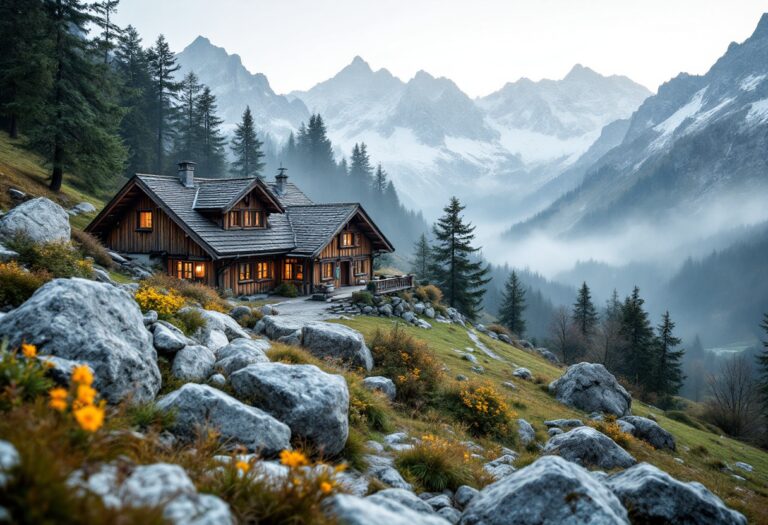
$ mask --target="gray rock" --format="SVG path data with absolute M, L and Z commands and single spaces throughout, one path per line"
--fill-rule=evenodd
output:
M 289 317 L 266 315 L 260 322 L 264 322 L 264 332 L 267 337 L 272 340 L 276 340 L 281 337 L 293 334 L 297 331 L 302 329 L 303 325 L 301 321 Z
M 209 494 L 197 494 L 193 496 L 184 496 L 175 498 L 163 509 L 163 518 L 175 525 L 233 525 L 235 521 L 228 504 L 219 498 Z
M 396 432 L 384 436 L 384 440 L 388 445 L 401 444 L 405 444 L 410 442 L 411 440 L 406 432 Z
M 415 314 L 419 315 L 423 314 L 426 307 L 425 306 L 422 302 L 419 302 L 415 304 L 414 303 L 413 310 Z
M 92 213 L 96 211 L 96 208 L 91 203 L 83 201 L 79 203 L 68 210 L 67 211 L 68 214 L 74 216 L 87 213 Z
M 443 494 L 435 496 L 424 501 L 435 511 L 448 507 L 448 508 L 452 507 L 452 499 L 448 495 Z
M 48 376 L 55 382 L 60 385 L 69 386 L 73 369 L 78 366 L 87 366 L 93 375 L 93 370 L 86 362 L 65 359 L 54 356 L 46 356 L 38 355 L 37 358 L 41 361 L 45 363 L 45 366 L 49 367 L 47 371 Z
M 265 352 L 269 350 L 270 346 L 269 342 L 265 340 L 255 340 L 243 338 L 238 338 L 219 350 L 216 355 L 217 359 L 214 368 L 220 371 L 227 376 L 249 365 L 259 363 L 267 363 L 269 360 Z
M 630 414 L 631 402 L 631 396 L 618 382 L 614 376 L 601 364 L 583 362 L 568 367 L 564 375 L 550 384 L 549 389 L 560 402 L 587 412 L 597 411 L 610 413 L 620 417 Z
M 487 463 L 482 468 L 495 479 L 498 480 L 502 479 L 514 473 L 517 469 L 513 466 L 513 462 L 517 459 L 516 455 L 509 454 L 505 454 L 500 457 Z
M 119 288 L 90 280 L 76 278 L 52 280 L 36 291 L 31 298 L 0 320 L 0 336 L 8 336 L 10 347 L 16 347 L 23 341 L 36 345 L 40 355 L 50 355 L 88 364 L 95 373 L 94 386 L 109 403 L 116 403 L 128 397 L 138 403 L 152 401 L 160 388 L 161 380 L 151 334 L 144 326 L 142 314 L 133 298 Z
M 627 513 L 615 495 L 592 477 L 586 469 L 555 456 L 542 458 L 511 475 L 484 488 L 469 504 L 462 514 L 459 525 L 505 525 L 509 524 L 538 525 L 545 523 L 560 524 L 628 524 Z
M 629 422 L 622 419 L 620 419 L 616 421 L 616 422 L 620 430 L 623 432 L 633 435 L 636 429 L 635 426 L 630 423 Z
M 263 316 L 275 316 L 279 314 L 277 310 L 274 306 L 269 304 L 266 304 L 261 307 L 261 312 Z
M 337 494 L 325 502 L 325 511 L 334 517 L 340 525 L 445 525 L 449 523 L 441 517 L 415 511 L 391 499 L 384 503 L 371 498 L 362 498 L 345 494 Z
M 647 442 L 657 449 L 661 449 L 676 450 L 676 442 L 674 436 L 650 419 L 638 416 L 626 416 L 618 420 L 629 423 L 633 428 L 630 433 L 637 438 Z
M 507 334 L 501 333 L 499 334 L 497 334 L 498 339 L 505 343 L 512 345 L 512 340 Z
M 412 490 L 412 486 L 407 482 L 404 479 L 398 471 L 393 466 L 381 466 L 377 467 L 371 467 L 367 473 L 387 485 L 393 488 L 398 488 L 408 490 Z
M 309 322 L 302 328 L 302 344 L 308 351 L 317 357 L 339 360 L 356 368 L 363 368 L 370 371 L 373 366 L 373 358 L 361 333 L 346 326 L 340 324 L 321 322 Z
M 428 322 L 422 319 L 416 319 L 415 322 L 416 326 L 423 329 L 431 329 L 432 325 Z
M 739 461 L 734 463 L 734 466 L 746 472 L 752 473 L 754 469 L 753 466 L 744 462 Z
M 211 375 L 208 380 L 210 384 L 218 386 L 222 386 L 226 385 L 227 381 L 226 377 L 222 374 L 218 373 Z
M 627 468 L 635 464 L 637 460 L 606 435 L 591 427 L 583 426 L 562 434 L 551 437 L 545 445 L 543 455 L 556 455 L 583 466 L 597 466 L 604 469 L 621 468 Z
M 216 329 L 203 329 L 194 334 L 194 339 L 201 344 L 207 347 L 216 354 L 221 348 L 226 346 L 229 342 L 229 340 L 223 331 Z
M 209 425 L 219 431 L 222 444 L 233 450 L 240 444 L 250 451 L 256 451 L 266 456 L 274 455 L 285 449 L 290 449 L 290 428 L 263 411 L 244 404 L 221 391 L 207 385 L 189 383 L 162 398 L 156 403 L 159 409 L 165 411 L 174 410 L 175 416 L 171 431 L 180 438 L 189 441 L 194 439 L 201 426 Z
M 374 307 L 370 306 L 371 305 L 367 305 L 362 308 L 362 313 L 365 315 L 369 315 L 374 311 Z
M 157 321 L 153 326 L 153 344 L 156 350 L 163 352 L 173 353 L 178 351 L 185 347 L 189 342 L 183 332 L 176 327 L 164 321 Z
M 536 352 L 550 362 L 554 364 L 559 364 L 559 360 L 557 356 L 546 348 L 536 348 L 535 351 Z
M 437 515 L 443 518 L 450 523 L 453 524 L 457 523 L 461 517 L 461 513 L 456 509 L 452 507 L 445 507 L 440 509 L 436 513 Z
M 430 307 L 426 307 L 423 313 L 424 313 L 425 316 L 432 319 L 435 318 L 435 312 L 434 308 Z
M 154 324 L 158 322 L 158 316 L 157 312 L 153 310 L 149 310 L 144 314 L 143 319 L 144 325 L 149 327 Z
M 8 195 L 10 196 L 12 200 L 16 201 L 20 201 L 26 199 L 27 195 L 26 193 L 16 188 L 10 187 L 7 191 Z
M 479 374 L 483 374 L 485 371 L 484 367 L 483 367 L 480 365 L 474 365 L 469 369 L 472 371 Z
M 479 494 L 479 490 L 472 487 L 465 485 L 461 485 L 456 491 L 454 495 L 454 500 L 459 509 L 463 509 Z
M 248 338 L 249 336 L 239 324 L 233 318 L 226 314 L 211 310 L 197 309 L 205 321 L 207 330 L 217 330 L 224 333 L 229 341 L 239 338 Z
M 413 312 L 409 311 L 404 311 L 401 316 L 402 318 L 405 322 L 412 323 L 415 319 L 415 315 Z
M 22 233 L 32 241 L 38 243 L 45 243 L 59 241 L 70 241 L 71 231 L 68 214 L 62 207 L 46 198 L 41 197 L 22 202 L 0 218 L 0 241 L 7 241 Z
M 4 440 L 0 440 L 0 488 L 4 488 L 10 480 L 10 472 L 18 466 L 20 465 L 21 461 L 20 455 L 12 443 Z
M 330 456 L 337 454 L 344 448 L 349 432 L 348 420 L 349 394 L 346 382 L 342 376 L 327 374 L 314 365 L 291 365 L 280 363 L 261 363 L 248 366 L 230 375 L 230 383 L 238 396 L 249 401 L 255 406 L 263 409 L 288 425 L 294 434 L 309 440 L 320 450 Z
M 0 244 L 0 262 L 5 262 L 19 258 L 19 254 L 13 250 L 10 249 L 1 243 Z
M 533 427 L 524 419 L 518 419 L 518 436 L 520 440 L 521 444 L 525 446 L 535 441 L 535 431 Z
M 400 488 L 389 488 L 377 492 L 373 495 L 365 498 L 380 505 L 387 507 L 390 501 L 394 501 L 414 511 L 426 514 L 434 514 L 432 506 L 418 497 L 413 492 Z
M 204 381 L 213 373 L 215 360 L 215 356 L 213 352 L 206 347 L 201 345 L 190 345 L 177 352 L 173 360 L 171 372 L 174 377 L 186 381 Z
M 477 364 L 478 362 L 477 358 L 472 354 L 470 353 L 466 353 L 462 354 L 462 359 L 469 361 L 470 363 Z
M 547 432 L 550 437 L 562 434 L 564 433 L 562 429 L 558 428 L 554 427 L 556 428 L 549 428 Z
M 544 421 L 545 426 L 549 428 L 557 427 L 562 429 L 573 428 L 584 426 L 584 423 L 579 419 L 557 419 L 555 420 L 550 420 Z
M 372 376 L 364 379 L 363 384 L 368 390 L 381 392 L 391 401 L 395 399 L 396 393 L 396 387 L 393 381 L 388 378 L 380 376 Z
M 279 337 L 276 341 L 291 346 L 301 346 L 301 340 L 302 334 L 300 330 L 299 330 L 287 335 Z
M 386 317 L 392 316 L 393 312 L 392 306 L 389 304 L 384 304 L 380 306 L 379 305 L 378 310 L 381 315 L 388 316 Z
M 238 321 L 252 314 L 252 311 L 250 307 L 242 305 L 239 305 L 230 310 L 229 314 L 234 320 Z
M 747 521 L 743 515 L 726 507 L 722 501 L 701 484 L 696 482 L 685 483 L 677 480 L 654 466 L 646 463 L 640 463 L 634 467 L 610 476 L 605 483 L 629 510 L 633 523 L 660 523 L 723 524 L 746 525 Z
M 524 380 L 528 380 L 532 379 L 532 374 L 529 369 L 522 367 L 520 367 L 515 369 L 512 373 L 512 375 L 519 378 Z
M 130 475 L 124 481 L 119 490 L 119 499 L 125 503 L 137 506 L 143 506 L 156 507 L 164 504 L 181 495 L 192 495 L 196 494 L 195 486 L 182 467 L 172 464 L 159 463 L 155 464 L 137 466 Z
M 468 381 L 469 379 L 467 376 L 462 374 L 458 374 L 455 379 L 458 381 Z

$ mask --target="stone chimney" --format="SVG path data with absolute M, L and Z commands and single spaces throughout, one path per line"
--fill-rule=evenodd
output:
M 189 161 L 182 161 L 178 163 L 178 174 L 180 182 L 186 187 L 190 188 L 194 186 L 194 172 L 196 163 Z
M 276 192 L 279 194 L 283 194 L 285 190 L 286 182 L 287 184 L 288 177 L 286 173 L 287 169 L 281 166 L 278 170 L 278 174 L 276 177 Z

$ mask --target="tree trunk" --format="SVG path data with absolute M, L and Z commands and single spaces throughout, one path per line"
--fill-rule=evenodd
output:
M 61 188 L 63 179 L 63 170 L 62 166 L 63 156 L 63 151 L 60 145 L 57 143 L 54 149 L 54 158 L 53 169 L 51 178 L 50 189 L 55 192 L 59 192 Z

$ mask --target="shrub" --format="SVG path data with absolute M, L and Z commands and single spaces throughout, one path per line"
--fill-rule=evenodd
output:
M 591 426 L 609 437 L 623 448 L 628 448 L 634 440 L 632 435 L 621 430 L 614 415 L 607 415 L 603 421 L 592 421 L 588 423 Z
M 90 277 L 93 269 L 90 261 L 82 259 L 79 251 L 70 241 L 61 241 L 46 243 L 36 243 L 25 235 L 21 234 L 16 236 L 7 243 L 7 247 L 19 253 L 19 262 L 28 267 L 33 271 L 41 271 L 46 272 L 57 278 Z
M 83 256 L 91 257 L 96 263 L 106 268 L 111 268 L 113 265 L 113 261 L 107 250 L 97 238 L 88 233 L 78 229 L 72 229 L 72 238 L 79 248 Z
M 363 304 L 369 306 L 373 306 L 373 295 L 368 291 L 353 292 L 351 299 L 354 304 Z
M 296 286 L 290 283 L 282 283 L 273 290 L 273 294 L 284 297 L 293 298 L 298 297 L 298 290 Z
M 487 329 L 499 335 L 503 334 L 511 338 L 512 334 L 510 330 L 504 326 L 496 323 L 493 323 L 489 325 L 488 324 Z
M 468 425 L 469 432 L 476 436 L 488 436 L 508 441 L 513 438 L 514 433 L 510 431 L 512 419 L 518 415 L 510 410 L 502 394 L 489 383 L 466 382 L 454 386 L 446 392 L 449 410 L 457 420 Z
M 157 312 L 160 318 L 168 319 L 177 314 L 184 304 L 184 298 L 173 290 L 166 291 L 151 286 L 143 285 L 136 292 L 134 297 L 143 312 L 153 310 Z
M 190 308 L 186 308 L 178 311 L 166 320 L 184 332 L 184 335 L 191 336 L 206 326 L 206 322 L 199 310 Z
M 281 362 L 289 364 L 312 364 L 321 367 L 326 366 L 320 360 L 302 348 L 277 342 L 272 342 L 270 348 L 266 353 L 268 358 L 273 362 Z
M 361 472 L 366 470 L 368 463 L 365 457 L 367 453 L 366 442 L 366 436 L 359 430 L 354 427 L 350 427 L 348 437 L 343 450 L 340 455 L 351 467 Z
M 395 459 L 395 466 L 406 478 L 424 491 L 441 492 L 446 489 L 455 490 L 461 485 L 482 486 L 488 480 L 479 463 L 471 457 L 469 450 L 462 444 L 444 439 L 428 433 L 411 449 L 399 452 Z
M 382 432 L 387 432 L 391 431 L 391 424 L 389 420 L 389 408 L 388 403 L 382 394 L 377 392 L 373 392 L 364 387 L 361 380 L 352 373 L 346 373 L 346 380 L 348 385 L 350 398 L 349 415 L 350 424 L 362 430 L 368 430 Z
M 162 290 L 173 291 L 180 295 L 192 303 L 195 303 L 207 309 L 216 309 L 216 311 L 229 312 L 230 306 L 220 296 L 215 290 L 201 283 L 187 281 L 175 278 L 166 274 L 156 274 L 151 277 L 142 281 L 140 284 L 157 288 Z
M 247 328 L 254 329 L 260 319 L 261 320 L 263 318 L 263 314 L 261 310 L 251 308 L 249 313 L 240 317 L 237 321 L 242 327 Z
M 25 301 L 40 287 L 51 278 L 49 273 L 42 271 L 30 272 L 24 269 L 14 261 L 7 263 L 0 263 L 0 306 L 8 306 L 17 307 Z
M 0 345 L 0 410 L 5 411 L 9 410 L 14 406 L 33 399 L 49 390 L 54 385 L 46 376 L 46 369 L 42 362 L 35 358 L 37 351 L 36 346 L 24 344 L 21 348 L 12 351 L 7 348 L 7 344 L 4 340 Z
M 419 286 L 414 292 L 417 298 L 422 301 L 428 301 L 434 304 L 440 304 L 443 298 L 443 293 L 437 286 L 433 285 L 427 285 L 423 286 Z
M 160 410 L 154 402 L 139 404 L 126 404 L 126 415 L 131 426 L 137 427 L 142 430 L 152 427 L 156 427 L 160 430 L 164 430 L 170 428 L 173 423 L 175 415 L 174 411 L 166 411 Z
M 377 329 L 369 345 L 373 355 L 377 373 L 390 378 L 397 384 L 397 395 L 396 400 L 414 407 L 420 407 L 433 398 L 443 377 L 443 373 L 439 363 L 426 343 L 410 335 L 400 325 L 395 325 L 391 330 L 385 331 Z

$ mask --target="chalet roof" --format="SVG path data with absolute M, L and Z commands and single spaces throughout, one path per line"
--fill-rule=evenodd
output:
M 355 204 L 315 204 L 302 206 L 291 206 L 287 208 L 287 213 L 295 234 L 296 244 L 292 253 L 299 255 L 312 255 L 321 250 L 329 241 L 348 221 L 359 207 Z
M 312 200 L 305 194 L 294 184 L 289 182 L 284 185 L 282 192 L 278 192 L 276 183 L 273 181 L 266 183 L 268 187 L 276 196 L 284 207 L 293 206 L 301 206 L 314 204 Z
M 232 178 L 208 179 L 196 178 L 194 183 L 197 193 L 193 204 L 194 210 L 205 211 L 227 211 L 231 208 L 247 194 L 255 189 L 259 190 L 267 204 L 269 210 L 273 212 L 283 212 L 284 208 L 277 197 L 261 179 L 254 177 L 247 178 Z M 175 176 L 169 178 L 176 180 Z

